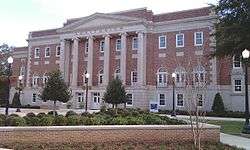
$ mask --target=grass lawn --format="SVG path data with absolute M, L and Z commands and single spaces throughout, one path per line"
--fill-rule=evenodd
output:
M 244 122 L 240 121 L 223 121 L 209 120 L 208 123 L 211 124 L 217 125 L 221 126 L 221 132 L 228 134 L 239 135 L 241 134 L 242 129 L 244 125 Z

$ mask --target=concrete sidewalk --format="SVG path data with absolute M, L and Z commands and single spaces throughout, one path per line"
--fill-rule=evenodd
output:
M 227 144 L 231 146 L 235 146 L 239 148 L 243 148 L 247 150 L 250 150 L 250 139 L 248 138 L 246 138 L 238 136 L 231 135 L 222 133 L 220 133 L 220 142 L 224 144 Z

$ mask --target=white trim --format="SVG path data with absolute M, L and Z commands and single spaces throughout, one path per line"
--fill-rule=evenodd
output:
M 49 58 L 51 54 L 51 52 L 50 47 L 46 47 L 45 46 L 44 53 L 45 58 Z M 49 50 L 49 55 L 47 55 L 47 50 Z
M 243 92 L 243 88 L 242 79 L 233 79 L 233 85 L 232 83 L 233 87 L 233 92 L 236 93 L 242 93 Z M 235 82 L 236 80 L 240 80 L 241 81 L 241 85 L 236 85 L 241 87 L 241 91 L 236 91 L 235 89 L 235 85 L 236 87 Z
M 131 85 L 135 85 L 138 81 L 138 73 L 137 71 L 131 71 Z M 135 73 L 137 73 L 136 76 L 136 82 L 133 82 L 133 73 L 137 72 Z
M 176 96 L 175 103 L 176 107 L 184 107 L 184 94 L 182 93 L 176 93 L 175 96 Z M 176 95 L 181 94 L 183 95 L 183 106 L 178 105 L 178 96 Z
M 166 106 L 166 94 L 164 93 L 158 93 L 158 105 L 161 106 Z M 160 99 L 161 101 L 160 96 L 161 94 L 164 95 L 164 105 L 161 105 L 160 103 Z
M 34 50 L 34 58 L 40 58 L 40 54 L 41 52 L 39 47 L 36 47 Z M 37 55 L 37 49 L 39 51 L 39 55 Z
M 85 54 L 88 54 L 89 46 L 89 44 L 87 40 L 84 44 L 84 46 L 85 50 L 84 48 Z
M 158 37 L 158 48 L 161 49 L 166 49 L 167 43 L 167 39 L 166 35 L 162 35 Z M 165 46 L 161 47 L 161 40 L 160 39 L 164 37 L 165 39 Z
M 99 49 L 100 53 L 104 53 L 105 49 L 105 41 L 104 40 L 100 40 L 99 45 Z M 102 46 L 102 44 L 103 44 L 103 45 Z
M 104 83 L 104 70 L 102 69 L 100 69 L 98 73 L 98 85 L 102 85 Z M 102 83 L 100 83 L 101 79 L 101 75 L 102 77 Z M 102 71 L 103 73 L 99 73 Z
M 184 43 L 185 42 L 184 38 L 184 34 L 182 33 L 178 33 L 180 34 L 176 34 L 176 47 L 184 47 L 185 44 Z M 178 36 L 179 36 L 182 35 L 183 36 L 183 45 L 178 45 Z
M 115 42 L 116 47 L 116 51 L 120 51 L 122 49 L 121 44 L 121 38 L 117 38 L 119 39 L 116 39 L 116 44 Z M 119 44 L 117 44 L 120 39 L 120 48 L 119 50 L 117 45 Z
M 194 45 L 197 46 L 202 46 L 203 45 L 204 39 L 203 32 L 199 31 L 201 32 L 195 32 L 194 35 Z M 202 43 L 200 44 L 195 43 L 198 42 L 196 41 L 197 37 L 196 36 L 198 35 L 195 35 L 199 33 L 201 33 L 201 37 Z
M 61 53 L 61 46 L 56 46 L 56 57 L 60 57 Z M 60 50 L 59 56 L 58 53 L 58 47 Z
M 235 61 L 236 63 L 235 58 L 235 54 L 233 57 L 233 69 L 241 69 L 242 68 L 242 64 L 240 59 L 239 61 L 240 63 L 240 67 L 235 67 Z M 240 57 L 240 56 L 239 55 L 239 57 Z
M 138 50 L 138 37 L 133 37 L 132 40 L 132 50 Z M 133 40 L 137 39 L 137 48 L 134 47 L 135 41 Z

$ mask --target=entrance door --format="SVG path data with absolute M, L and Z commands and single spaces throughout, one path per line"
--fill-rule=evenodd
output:
M 100 109 L 100 93 L 99 92 L 95 92 L 94 94 L 93 92 L 93 98 L 92 101 L 93 99 L 92 105 L 93 103 L 93 108 L 91 109 Z

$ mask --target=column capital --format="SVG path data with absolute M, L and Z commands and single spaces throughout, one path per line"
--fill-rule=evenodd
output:
M 85 38 L 88 39 L 94 39 L 96 38 L 92 35 L 90 34 Z
M 107 33 L 101 36 L 104 38 L 107 38 L 105 37 L 111 38 L 111 35 Z
M 146 32 L 143 31 L 136 31 L 136 34 L 142 34 Z
M 119 36 L 127 36 L 128 35 L 127 32 L 123 32 L 119 33 Z

